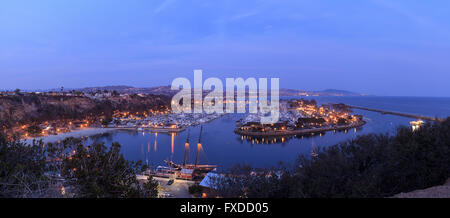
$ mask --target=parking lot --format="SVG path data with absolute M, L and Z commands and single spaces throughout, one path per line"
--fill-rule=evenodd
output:
M 189 186 L 193 185 L 196 182 L 192 181 L 183 180 L 175 179 L 173 183 L 174 184 L 168 185 L 169 178 L 165 178 L 155 177 L 153 178 L 160 183 L 161 188 L 159 192 L 160 197 L 171 198 L 192 198 L 191 194 L 189 192 Z

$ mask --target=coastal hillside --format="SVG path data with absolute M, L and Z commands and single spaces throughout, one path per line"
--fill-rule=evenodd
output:
M 171 90 L 171 86 L 161 86 L 146 88 L 138 88 L 130 86 L 105 86 L 101 87 L 90 87 L 79 89 L 77 90 L 85 93 L 89 92 L 110 91 L 115 91 L 119 93 L 126 93 L 131 94 L 142 93 L 160 95 L 165 95 L 172 96 L 179 92 L 178 90 Z M 328 89 L 321 91 L 308 91 L 295 89 L 291 89 L 281 88 L 279 91 L 280 96 L 364 96 L 364 94 L 343 90 L 332 89 Z M 210 92 L 205 90 L 202 93 L 206 94 Z
M 364 96 L 364 94 L 343 90 L 329 89 L 321 91 L 305 91 L 294 89 L 280 89 L 280 96 L 288 96 L 286 97 L 295 96 Z
M 54 95 L 29 93 L 22 93 L 15 95 L 0 96 L 0 123 L 4 131 L 18 125 L 65 119 L 82 119 L 92 115 L 102 115 L 107 116 L 112 114 L 114 110 L 136 112 L 146 111 L 152 109 L 157 109 L 166 108 L 170 103 L 170 97 L 161 95 L 123 95 L 94 97 L 80 96 Z
M 90 92 L 107 91 L 115 91 L 119 93 L 135 94 L 140 93 L 148 94 L 174 96 L 173 95 L 180 91 L 177 90 L 171 90 L 171 86 L 161 86 L 146 88 L 138 88 L 130 86 L 125 86 L 119 85 L 121 86 L 114 86 L 92 87 L 88 87 L 79 89 L 77 90 L 86 93 Z

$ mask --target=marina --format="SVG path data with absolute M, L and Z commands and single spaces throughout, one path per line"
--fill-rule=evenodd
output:
M 145 201 L 144 212 L 148 208 L 179 216 L 187 215 L 272 216 L 283 210 L 301 215 L 300 208 L 274 202 L 253 202 L 245 199 L 392 198 L 419 191 L 421 196 L 450 197 L 450 143 L 450 63 L 448 22 L 450 1 L 433 2 L 380 0 L 372 1 L 233 1 L 225 0 L 203 1 L 146 0 L 128 1 L 31 1 L 24 5 L 21 1 L 5 0 L 0 10 L 2 28 L 0 60 L 2 76 L 0 92 L 0 198 L 29 198 L 132 199 L 183 198 L 173 203 L 162 200 Z M 237 203 L 216 204 L 214 199 L 237 199 Z M 113 209 L 137 210 L 121 205 Z M 87 204 L 103 212 L 96 204 Z M 207 198 L 212 200 L 188 199 L 184 198 Z M 327 207 L 316 202 L 317 208 Z
M 197 144 L 194 163 L 187 163 L 188 154 L 190 149 L 190 133 L 189 131 L 185 143 L 184 158 L 182 164 L 178 164 L 170 160 L 164 160 L 164 163 L 168 166 L 157 166 L 155 170 L 150 169 L 145 172 L 145 175 L 168 178 L 176 179 L 193 180 L 200 180 L 205 177 L 206 174 L 212 171 L 217 171 L 217 165 L 199 164 L 199 153 L 202 148 L 201 137 L 203 126 L 201 126 Z
M 275 132 L 239 132 L 235 125 L 241 126 L 245 122 L 251 122 L 258 117 L 251 114 L 228 114 L 220 116 L 209 116 L 201 125 L 191 125 L 200 116 L 184 115 L 184 120 L 179 117 L 168 114 L 160 114 L 155 118 L 131 118 L 133 125 L 127 125 L 115 127 L 99 128 L 84 127 L 70 132 L 38 137 L 34 139 L 43 139 L 45 143 L 60 141 L 69 136 L 84 138 L 89 142 L 102 142 L 109 146 L 112 142 L 119 142 L 122 146 L 122 152 L 128 160 L 143 160 L 154 173 L 160 165 L 159 171 L 176 171 L 181 172 L 182 168 L 191 169 L 197 167 L 208 167 L 212 171 L 214 167 L 218 171 L 229 168 L 236 164 L 249 164 L 256 167 L 267 167 L 276 165 L 280 162 L 289 163 L 295 160 L 298 154 L 310 154 L 315 147 L 329 146 L 345 140 L 354 138 L 359 135 L 370 133 L 394 133 L 397 126 L 402 125 L 416 129 L 423 125 L 423 122 L 407 117 L 390 114 L 382 114 L 378 112 L 362 110 L 354 108 L 356 114 L 362 115 L 364 124 L 356 123 L 338 127 L 317 126 L 313 128 L 296 130 L 290 133 L 287 129 L 279 133 Z M 392 110 L 403 111 L 413 114 L 422 114 L 433 113 L 433 108 L 442 108 L 450 104 L 448 99 L 434 99 L 433 103 L 426 99 L 427 104 L 422 104 L 423 109 L 418 107 L 401 107 L 408 98 L 393 99 L 385 97 L 379 97 L 386 102 L 392 101 L 392 106 L 385 106 L 386 111 Z M 317 99 L 317 104 L 325 105 L 335 102 L 342 102 L 348 105 L 354 105 L 358 104 L 368 108 L 377 106 L 373 98 L 368 97 L 354 98 L 345 98 L 333 97 L 323 98 L 315 97 L 306 99 Z M 160 127 L 142 127 L 139 122 L 145 123 L 159 121 L 175 120 L 180 124 L 180 128 Z M 284 111 L 280 111 L 285 122 L 289 119 L 293 122 L 298 116 Z M 201 145 L 192 144 L 193 140 L 198 140 L 202 128 Z M 189 136 L 190 140 L 188 148 L 185 143 Z M 127 124 L 128 119 L 122 121 Z M 31 141 L 33 137 L 26 140 Z
M 347 130 L 320 132 L 313 134 L 274 137 L 254 136 L 242 136 L 234 132 L 237 122 L 246 118 L 247 114 L 228 114 L 204 124 L 201 139 L 202 145 L 199 151 L 198 165 L 217 165 L 217 173 L 230 168 L 237 164 L 248 164 L 255 167 L 271 167 L 276 166 L 281 162 L 286 164 L 293 163 L 300 154 L 310 155 L 313 150 L 318 147 L 325 147 L 369 133 L 387 133 L 394 134 L 397 127 L 401 125 L 411 127 L 410 122 L 417 119 L 387 114 L 383 115 L 377 112 L 355 109 L 355 113 L 362 115 L 365 125 Z M 149 131 L 128 130 L 124 131 L 118 130 L 97 138 L 91 137 L 90 141 L 103 142 L 107 145 L 118 141 L 122 146 L 122 152 L 128 160 L 141 160 L 154 170 L 159 166 L 169 167 L 167 160 L 182 166 L 186 155 L 186 164 L 195 164 L 195 157 L 197 153 L 197 144 L 201 126 L 188 126 L 185 131 L 174 133 L 153 133 Z M 378 101 L 392 102 L 389 106 L 379 105 L 379 107 L 388 110 L 404 111 L 408 113 L 412 113 L 428 115 L 428 113 L 450 113 L 450 109 L 444 112 L 441 108 L 450 108 L 450 100 L 446 98 L 442 99 L 424 99 L 425 102 L 422 107 L 415 107 L 408 105 L 409 98 L 394 98 L 384 97 L 372 98 L 368 97 L 352 98 L 325 97 L 321 98 L 315 97 L 309 99 L 316 99 L 318 104 L 327 104 L 331 102 L 340 102 L 353 105 L 359 104 L 365 107 L 376 107 Z M 189 149 L 185 150 L 189 131 Z
M 314 100 L 299 99 L 299 100 L 280 101 L 280 117 L 279 122 L 270 124 L 261 124 L 259 121 L 262 114 L 249 114 L 244 119 L 237 122 L 237 127 L 234 132 L 244 136 L 262 136 L 271 137 L 284 136 L 301 135 L 326 132 L 327 131 L 335 131 L 361 127 L 366 123 L 361 115 L 353 114 L 349 108 L 341 104 L 328 104 L 318 105 L 316 101 Z

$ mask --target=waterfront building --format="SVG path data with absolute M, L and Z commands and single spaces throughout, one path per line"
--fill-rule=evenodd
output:
M 180 178 L 183 179 L 192 180 L 193 178 L 194 169 L 189 169 L 183 168 L 182 170 L 181 168 L 180 174 Z

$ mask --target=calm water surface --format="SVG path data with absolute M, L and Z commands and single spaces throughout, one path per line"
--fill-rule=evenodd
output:
M 260 144 L 244 139 L 234 133 L 235 123 L 243 115 L 228 115 L 203 125 L 202 142 L 203 146 L 199 154 L 199 164 L 216 164 L 221 169 L 226 169 L 238 163 L 245 163 L 257 167 L 268 167 L 275 166 L 281 162 L 288 164 L 293 163 L 299 154 L 310 154 L 313 148 L 319 146 L 329 146 L 345 140 L 354 138 L 358 135 L 370 133 L 393 133 L 399 125 L 407 125 L 414 119 L 359 110 L 355 110 L 354 113 L 363 115 L 367 124 L 358 129 L 352 129 L 346 132 L 328 132 L 324 134 L 307 137 L 285 138 L 283 143 L 279 138 L 276 143 Z M 164 160 L 172 160 L 178 163 L 182 163 L 184 158 L 184 144 L 186 140 L 188 131 L 175 134 L 170 134 L 130 131 L 117 131 L 108 135 L 91 137 L 89 141 L 105 142 L 108 146 L 113 142 L 119 142 L 122 146 L 122 151 L 125 157 L 130 160 L 142 160 L 150 166 L 164 165 Z M 372 108 L 431 116 L 444 117 L 450 116 L 450 98 L 402 97 L 314 97 L 319 104 L 330 103 L 343 103 Z M 193 163 L 195 158 L 200 127 L 190 127 L 190 150 L 188 154 L 188 162 Z

